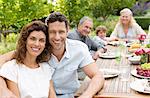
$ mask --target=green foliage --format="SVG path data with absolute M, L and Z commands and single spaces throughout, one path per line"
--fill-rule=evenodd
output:
M 11 24 L 12 23 L 16 21 L 14 21 L 16 18 L 16 13 L 13 13 L 13 10 L 15 12 L 16 11 L 16 7 L 13 5 L 15 5 L 15 1 L 13 0 L 2 0 L 0 4 L 0 14 L 1 12 L 0 17 L 0 25 L 2 30 L 5 30 L 9 28 Z
M 66 15 L 70 23 L 71 28 L 72 27 L 76 26 L 81 17 L 88 15 L 86 16 L 90 16 L 92 15 L 89 9 L 89 4 L 88 0 L 57 0 L 57 5 L 55 7 L 55 11 L 59 11 Z
M 148 30 L 150 23 L 150 17 L 135 17 L 136 22 L 140 25 L 143 29 Z
M 8 43 L 6 47 L 4 43 L 0 43 L 0 55 L 6 53 L 10 51 L 15 50 L 16 46 L 16 43 Z
M 12 25 L 17 27 L 19 29 L 24 25 L 30 21 L 34 19 L 38 19 L 43 17 L 49 14 L 49 12 L 52 8 L 51 4 L 47 4 L 47 1 L 45 0 L 1 0 L 0 5 L 0 25 L 3 31 L 4 30 L 8 30 Z
M 112 14 L 116 14 L 123 8 L 128 7 L 128 8 L 132 7 L 132 6 L 135 2 L 135 0 L 90 0 L 91 3 L 90 6 L 91 9 L 94 17 L 99 18 L 97 17 L 102 17 L 103 20 L 106 20 L 108 16 Z
M 106 20 L 111 14 L 115 14 L 123 8 L 126 7 L 130 7 L 128 8 L 132 7 L 132 6 L 135 2 L 135 0 L 105 0 L 57 0 L 56 6 L 54 8 L 55 11 L 57 11 L 61 12 L 66 15 L 70 23 L 71 27 L 75 27 L 79 21 L 83 16 L 89 16 L 94 18 L 98 18 L 99 21 L 99 19 L 102 20 Z M 112 32 L 112 29 L 111 30 Z
M 3 54 L 10 51 L 15 50 L 16 46 L 16 43 L 18 38 L 18 34 L 12 33 L 8 35 L 6 39 L 6 42 L 4 42 L 4 38 L 2 35 L 2 42 L 0 44 L 0 54 Z
M 116 24 L 117 24 L 118 20 L 119 17 L 117 16 L 111 16 L 109 17 L 105 20 L 102 21 L 101 19 L 97 18 L 98 19 L 94 18 L 94 30 L 97 26 L 101 25 L 106 26 L 107 30 L 107 36 L 111 36 L 110 35 L 114 29 Z
M 9 43 L 16 43 L 16 42 L 18 38 L 18 34 L 12 33 L 11 33 L 7 35 L 6 42 Z
M 4 41 L 4 36 L 2 36 L 2 42 L 0 44 L 0 54 L 4 54 L 5 53 L 16 49 L 16 43 L 18 39 L 19 34 L 11 33 L 12 34 L 8 34 L 7 38 L 6 36 L 6 41 Z

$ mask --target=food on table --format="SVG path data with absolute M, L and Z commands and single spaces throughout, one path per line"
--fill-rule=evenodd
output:
M 146 48 L 150 48 L 150 44 L 148 44 L 147 43 Z
M 129 48 L 129 52 L 134 52 L 141 47 L 141 44 L 135 43 L 131 44 L 131 46 Z
M 150 63 L 145 63 L 143 64 L 139 67 L 136 68 L 137 72 L 137 74 L 145 77 L 150 77 Z
M 140 48 L 141 46 L 141 44 L 135 43 L 131 45 L 131 49 Z

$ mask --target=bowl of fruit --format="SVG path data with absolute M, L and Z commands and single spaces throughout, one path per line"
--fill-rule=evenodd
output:
M 150 63 L 145 63 L 140 66 L 136 68 L 137 73 L 138 75 L 146 77 L 150 77 Z

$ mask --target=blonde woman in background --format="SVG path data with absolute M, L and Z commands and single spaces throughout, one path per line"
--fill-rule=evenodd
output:
M 116 25 L 115 28 L 110 37 L 111 37 L 112 40 L 123 40 L 128 42 L 129 41 L 131 40 L 129 39 L 134 39 L 138 37 L 139 34 L 146 34 L 144 30 L 138 25 L 133 17 L 133 14 L 131 10 L 127 8 L 124 8 L 124 9 L 120 11 L 120 17 L 119 21 Z

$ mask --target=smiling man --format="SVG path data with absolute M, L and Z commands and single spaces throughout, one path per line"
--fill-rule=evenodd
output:
M 90 78 L 91 78 L 91 81 L 88 87 L 82 95 L 77 98 L 92 98 L 92 96 L 98 92 L 103 86 L 104 82 L 104 78 L 102 74 L 98 69 L 95 62 L 94 61 L 91 56 L 87 46 L 83 43 L 79 41 L 68 39 L 67 40 L 68 28 L 68 23 L 66 17 L 62 14 L 58 12 L 54 12 L 47 17 L 46 22 L 48 26 L 49 37 L 49 41 L 51 45 L 52 49 L 52 55 L 49 61 L 49 63 L 54 69 L 55 67 L 55 71 L 52 77 L 53 82 L 54 80 L 54 85 L 57 97 L 60 98 L 74 98 L 74 94 L 80 86 L 80 84 L 78 80 L 78 76 L 77 71 L 78 68 L 82 68 L 86 75 Z M 7 92 L 9 95 L 9 93 L 6 88 L 6 87 L 3 80 L 0 84 L 2 84 L 3 82 L 4 85 L 2 85 L 0 87 L 4 87 L 3 91 Z M 0 80 L 2 80 L 2 78 L 0 78 Z
M 89 37 L 89 33 L 90 34 L 93 27 L 93 20 L 90 18 L 86 16 L 84 16 L 84 17 L 80 19 L 78 26 L 76 29 L 74 29 L 68 33 L 68 38 L 70 39 L 77 40 L 81 41 L 87 45 L 90 52 L 94 60 L 98 59 L 99 57 L 99 53 L 105 52 L 107 49 L 102 45 L 96 43 Z
M 56 70 L 53 76 L 54 85 L 58 98 L 74 98 L 74 94 L 77 90 L 79 88 L 80 84 L 78 80 L 77 70 L 78 68 L 82 68 L 86 75 L 87 75 L 92 79 L 90 84 L 86 91 L 78 98 L 92 98 L 92 97 L 96 92 L 102 88 L 104 81 L 103 75 L 99 72 L 95 62 L 94 61 L 91 56 L 87 46 L 83 43 L 79 41 L 75 40 L 67 39 L 68 29 L 68 23 L 65 16 L 57 12 L 53 12 L 49 17 L 48 16 L 46 22 L 47 22 L 49 34 L 49 41 L 52 46 L 52 56 L 49 62 Z
M 106 52 L 107 49 L 104 47 L 104 45 L 96 43 L 96 42 L 89 37 L 89 33 L 90 34 L 93 27 L 93 20 L 90 18 L 86 16 L 84 16 L 84 17 L 80 19 L 78 26 L 76 29 L 74 29 L 68 33 L 68 36 L 67 36 L 69 39 L 78 40 L 84 43 L 88 46 L 88 50 L 90 51 L 90 55 L 91 54 L 93 59 L 96 60 L 99 58 L 99 54 L 103 52 Z M 86 76 L 81 69 L 78 69 L 78 73 L 79 77 L 78 76 L 79 80 L 80 80 L 82 81 Z

